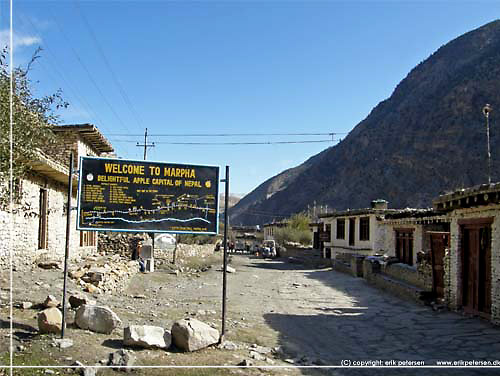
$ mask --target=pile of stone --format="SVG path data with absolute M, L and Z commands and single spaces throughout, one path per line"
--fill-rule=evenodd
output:
M 87 292 L 92 293 L 103 293 L 120 292 L 125 289 L 130 278 L 139 271 L 138 262 L 127 259 L 118 255 L 113 255 L 112 257 L 96 258 L 91 259 L 82 266 L 71 269 L 68 273 L 69 277 L 71 278 Z
M 132 233 L 104 232 L 99 232 L 98 246 L 98 250 L 100 253 L 111 254 L 119 254 L 125 257 L 130 257 L 131 253 L 132 253 L 131 246 L 136 235 Z

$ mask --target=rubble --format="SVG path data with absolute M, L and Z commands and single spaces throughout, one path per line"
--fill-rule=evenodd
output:
M 131 354 L 125 350 L 122 349 L 110 354 L 109 357 L 108 365 L 115 369 L 122 371 L 131 372 L 132 368 L 136 361 L 136 358 Z
M 139 272 L 138 262 L 117 254 L 110 256 L 92 257 L 86 259 L 86 263 L 82 266 L 76 267 L 68 272 L 69 277 L 73 279 L 84 291 L 92 294 L 96 293 L 101 294 L 109 294 L 113 292 L 123 292 L 132 276 Z
M 70 347 L 74 344 L 72 340 L 67 338 L 65 339 L 54 339 L 52 345 L 61 349 L 69 348 Z
M 73 293 L 69 298 L 69 303 L 71 306 L 71 308 L 76 309 L 82 305 L 95 305 L 96 303 L 95 301 L 88 298 L 88 297 L 83 294 L 77 293 Z
M 60 303 L 55 296 L 51 295 L 48 295 L 43 303 L 43 306 L 47 308 L 50 308 L 59 306 Z

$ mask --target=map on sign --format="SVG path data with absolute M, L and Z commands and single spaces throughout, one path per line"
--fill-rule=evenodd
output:
M 216 234 L 218 229 L 218 196 L 219 168 L 212 166 L 184 165 L 155 162 L 99 158 L 81 157 L 80 162 L 80 174 L 78 196 L 78 218 L 77 229 L 84 230 L 189 233 Z

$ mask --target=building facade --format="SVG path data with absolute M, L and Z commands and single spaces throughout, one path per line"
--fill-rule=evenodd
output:
M 74 152 L 74 169 L 78 169 L 79 156 L 94 156 L 109 155 L 113 150 L 111 145 L 95 126 L 88 124 L 78 125 L 56 126 L 52 128 L 58 140 L 57 146 L 48 150 L 40 151 L 36 159 L 29 162 L 30 171 L 24 178 L 17 182 L 17 186 L 21 199 L 15 206 L 12 214 L 7 211 L 0 210 L 0 262 L 5 266 L 10 260 L 10 243 L 12 245 L 14 264 L 29 264 L 41 256 L 52 258 L 60 258 L 64 256 L 66 236 L 66 229 L 67 213 L 66 209 L 69 173 L 69 153 Z M 96 252 L 97 248 L 97 233 L 88 231 L 76 231 L 76 212 L 73 211 L 71 220 L 70 247 L 70 257 L 77 257 Z M 76 174 L 73 179 L 73 206 L 76 206 L 77 179 Z

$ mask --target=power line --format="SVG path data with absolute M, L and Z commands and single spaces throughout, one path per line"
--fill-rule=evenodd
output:
M 347 132 L 332 132 L 328 133 L 206 133 L 174 134 L 149 134 L 149 136 L 156 137 L 221 137 L 254 136 L 331 136 L 338 135 L 347 134 Z M 144 135 L 140 134 L 124 134 L 110 133 L 109 136 L 119 136 L 140 137 Z
M 115 84 L 118 88 L 121 95 L 125 103 L 134 116 L 140 128 L 142 129 L 142 123 L 141 119 L 132 102 L 118 79 L 107 58 L 90 24 L 84 14 L 82 10 L 80 5 L 79 0 L 75 0 L 74 3 L 75 7 L 77 8 L 82 19 L 90 35 L 97 50 L 104 62 L 110 73 L 113 80 Z
M 107 99 L 96 82 L 89 70 L 83 62 L 79 55 L 73 47 L 73 45 L 55 17 L 53 15 L 53 18 L 61 34 L 66 40 L 70 48 L 78 61 L 87 74 L 91 82 L 113 114 L 122 126 L 127 132 L 131 132 L 130 131 L 121 118 Z
M 69 80 L 65 76 L 62 70 L 58 69 L 58 60 L 50 47 L 46 41 L 42 41 L 43 45 L 47 50 L 54 60 L 52 67 L 72 94 L 75 99 L 79 102 L 82 108 L 99 123 L 99 128 L 103 129 L 107 128 L 103 121 L 102 121 L 92 109 L 88 102 L 82 97 L 77 94 L 77 91 Z M 24 24 L 29 23 L 36 36 L 37 36 L 42 40 L 40 31 L 38 28 L 27 16 L 21 15 L 22 20 Z M 42 68 L 46 71 L 48 75 L 52 76 L 48 69 L 43 62 L 41 58 L 38 62 Z M 55 84 L 57 80 L 52 79 Z
M 333 140 L 329 139 L 330 140 L 310 140 L 288 141 L 277 141 L 255 142 L 163 142 L 161 141 L 154 144 L 180 145 L 262 145 L 285 144 L 295 144 L 318 143 L 323 143 L 335 141 L 340 141 L 337 139 Z M 126 140 L 108 139 L 113 142 L 132 143 L 136 143 L 136 141 Z

